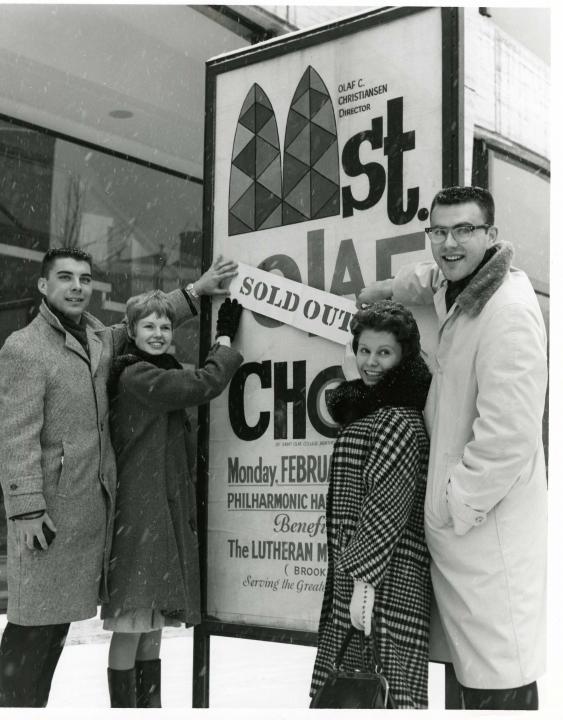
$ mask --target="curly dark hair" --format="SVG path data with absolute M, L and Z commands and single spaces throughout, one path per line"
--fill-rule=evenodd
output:
M 421 351 L 419 330 L 413 314 L 400 303 L 389 300 L 382 300 L 365 309 L 358 311 L 352 318 L 350 327 L 353 336 L 352 347 L 355 355 L 357 353 L 360 334 L 367 329 L 392 333 L 401 346 L 403 359 L 418 355 Z
M 47 278 L 52 267 L 58 258 L 71 258 L 77 261 L 87 262 L 90 266 L 90 270 L 92 270 L 93 260 L 91 255 L 83 249 L 75 247 L 55 247 L 49 249 L 45 254 L 42 261 L 41 272 L 40 277 Z
M 495 206 L 493 197 L 489 191 L 477 186 L 452 186 L 440 190 L 435 196 L 432 201 L 430 212 L 431 213 L 436 205 L 455 205 L 472 202 L 476 203 L 483 212 L 485 222 L 490 225 L 494 225 L 495 217 Z

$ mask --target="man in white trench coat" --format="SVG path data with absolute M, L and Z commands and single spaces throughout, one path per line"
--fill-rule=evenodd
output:
M 513 249 L 511 243 L 498 241 L 494 218 L 494 200 L 488 191 L 475 187 L 452 187 L 439 192 L 433 200 L 427 232 L 435 261 L 402 268 L 394 279 L 374 283 L 358 295 L 359 306 L 387 296 L 406 304 L 434 303 L 440 331 L 433 376 L 424 414 L 431 440 L 425 512 L 426 539 L 432 556 L 431 570 L 435 597 L 466 709 L 529 710 L 538 709 L 537 679 L 545 671 L 547 488 L 541 428 L 547 381 L 546 333 L 537 298 L 525 273 L 512 267 Z

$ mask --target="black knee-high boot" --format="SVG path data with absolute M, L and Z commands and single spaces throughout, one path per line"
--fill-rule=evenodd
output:
M 0 707 L 43 707 L 47 705 L 51 683 L 69 628 L 69 623 L 40 626 L 23 626 L 8 622 L 5 628 L 0 645 Z
M 108 668 L 107 673 L 111 708 L 137 708 L 136 695 L 136 677 L 135 668 L 124 670 L 119 670 Z
M 152 659 L 150 660 L 137 660 L 135 664 L 137 689 L 137 708 L 161 708 L 161 659 Z

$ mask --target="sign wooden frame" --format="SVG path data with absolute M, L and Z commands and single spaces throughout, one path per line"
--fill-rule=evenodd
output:
M 275 39 L 208 61 L 206 69 L 206 103 L 203 217 L 203 267 L 209 267 L 213 257 L 213 227 L 216 106 L 216 86 L 218 76 L 228 71 L 333 40 L 375 26 L 398 21 L 403 18 L 435 8 L 421 7 L 388 7 L 364 13 L 319 27 Z M 315 646 L 317 638 L 316 633 L 258 626 L 220 621 L 207 613 L 207 519 L 209 432 L 209 409 L 203 405 L 199 410 L 198 457 L 198 515 L 200 546 L 202 601 L 202 623 L 194 628 L 193 677 L 193 707 L 209 708 L 210 655 L 210 637 L 214 635 Z M 461 47 L 463 36 L 463 9 L 454 7 L 441 8 L 442 39 L 442 186 L 459 184 L 463 176 L 463 52 Z M 211 341 L 211 304 L 203 301 L 202 315 L 201 361 L 204 360 Z

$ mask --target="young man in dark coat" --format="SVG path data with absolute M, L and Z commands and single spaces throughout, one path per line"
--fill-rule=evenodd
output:
M 96 616 L 98 600 L 106 598 L 106 579 L 113 522 L 116 477 L 115 460 L 109 437 L 107 382 L 111 361 L 128 340 L 125 325 L 108 328 L 86 311 L 92 294 L 92 258 L 84 251 L 73 248 L 50 249 L 44 257 L 38 287 L 44 298 L 37 317 L 24 329 L 13 333 L 0 351 L 0 414 L 3 432 L 0 447 L 0 475 L 8 524 L 8 620 L 0 646 L 0 706 L 46 706 L 52 679 L 71 622 Z M 180 321 L 196 311 L 192 294 L 226 294 L 219 284 L 236 274 L 236 264 L 219 259 L 197 282 L 185 289 L 168 294 Z

